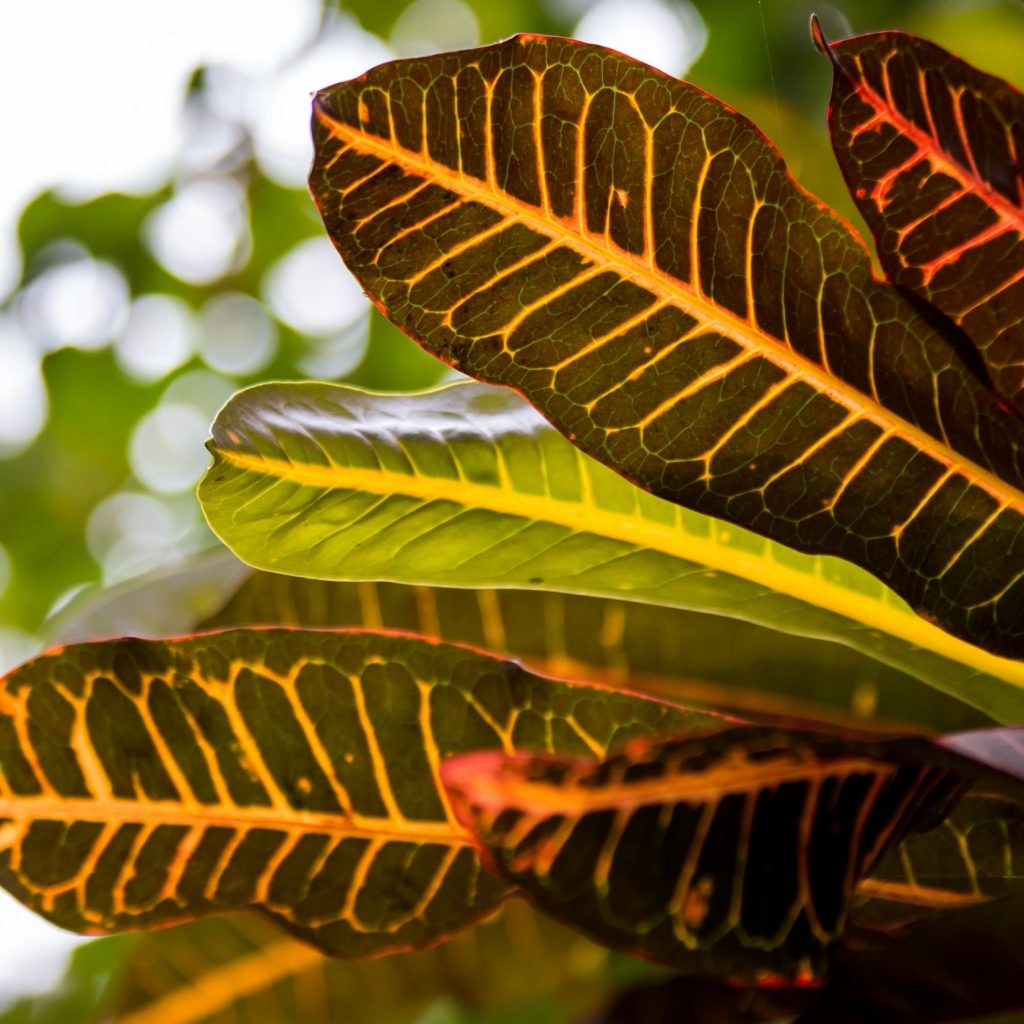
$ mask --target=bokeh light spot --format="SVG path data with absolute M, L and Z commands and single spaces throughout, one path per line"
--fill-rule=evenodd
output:
M 317 237 L 301 242 L 269 269 L 263 289 L 268 305 L 281 320 L 302 333 L 321 336 L 331 335 L 369 312 L 369 303 L 360 285 L 344 265 L 327 237 Z
M 204 445 L 209 433 L 209 425 L 201 411 L 191 404 L 175 402 L 163 402 L 141 418 L 133 431 L 129 446 L 129 462 L 136 477 L 154 492 L 169 494 L 187 490 L 195 484 L 209 461 Z
M 333 379 L 342 378 L 353 372 L 364 359 L 369 341 L 370 317 L 367 313 L 334 337 L 313 342 L 310 352 L 296 360 L 300 371 L 310 377 L 321 379 Z
M 277 348 L 277 331 L 260 303 L 251 297 L 240 293 L 226 293 L 215 296 L 206 302 L 201 310 L 199 348 L 202 359 L 213 369 L 226 374 L 245 375 L 257 372 L 273 359 Z
M 42 373 L 39 354 L 34 347 L 15 327 L 8 319 L 4 318 L 0 320 L 0 458 L 9 458 L 21 453 L 34 441 L 47 420 L 48 410 L 47 390 Z
M 93 259 L 79 246 L 70 244 L 59 249 L 65 257 L 39 274 L 18 297 L 17 311 L 26 331 L 42 351 L 53 351 L 65 346 L 95 351 L 105 346 L 122 326 L 128 310 L 129 288 L 121 271 L 109 262 Z
M 702 52 L 707 40 L 707 29 L 696 7 L 685 0 L 678 0 L 670 5 L 662 0 L 600 0 L 587 10 L 577 25 L 573 35 L 582 41 L 610 47 L 674 76 L 680 76 L 688 69 Z
M 395 51 L 402 56 L 415 56 L 444 51 L 472 47 L 478 44 L 480 37 L 479 23 L 473 10 L 461 0 L 413 0 L 399 16 L 393 27 L 390 40 Z
M 194 181 L 182 187 L 173 198 L 154 210 L 143 226 L 143 236 L 154 256 L 170 273 L 188 283 L 205 284 L 218 280 L 230 271 L 239 269 L 249 256 L 248 217 L 244 190 L 234 180 L 210 178 Z
M 195 548 L 199 541 L 197 516 L 191 496 L 184 500 L 126 491 L 108 496 L 93 509 L 86 526 L 86 542 L 91 555 L 104 569 L 104 583 L 109 584 L 135 576 L 176 560 Z
M 376 36 L 363 30 L 352 17 L 341 15 L 323 34 L 317 43 L 279 73 L 254 90 L 250 99 L 248 118 L 253 137 L 256 156 L 262 170 L 272 179 L 284 185 L 304 187 L 312 158 L 312 145 L 309 129 L 311 93 L 334 83 L 352 78 L 394 56 L 393 52 Z
M 140 296 L 131 306 L 125 326 L 114 342 L 115 357 L 122 370 L 133 379 L 146 383 L 159 380 L 188 360 L 195 351 L 197 332 L 190 306 L 173 296 L 154 293 Z

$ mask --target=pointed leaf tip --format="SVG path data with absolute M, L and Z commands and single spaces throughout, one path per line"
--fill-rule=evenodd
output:
M 817 14 L 812 12 L 809 25 L 811 37 L 814 44 L 819 53 L 831 61 L 834 65 L 838 66 L 836 59 L 831 47 L 831 44 L 824 32 Z

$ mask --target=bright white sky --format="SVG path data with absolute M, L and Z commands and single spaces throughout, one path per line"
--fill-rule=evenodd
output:
M 265 171 L 286 184 L 301 185 L 308 169 L 308 95 L 318 87 L 356 75 L 395 52 L 416 53 L 474 45 L 479 39 L 475 16 L 460 0 L 414 0 L 399 20 L 389 47 L 346 21 L 310 49 L 320 13 L 318 0 L 0 0 L 0 139 L 4 139 L 0 173 L 0 301 L 10 292 L 21 269 L 13 231 L 22 206 L 41 190 L 55 185 L 71 197 L 85 198 L 113 190 L 147 192 L 174 174 L 181 145 L 182 97 L 191 72 L 199 63 L 232 68 L 225 102 L 235 102 L 254 132 L 257 154 Z M 551 0 L 580 18 L 577 36 L 616 48 L 678 75 L 704 46 L 705 29 L 694 7 L 680 0 L 671 9 L 661 0 Z M 333 293 L 324 285 L 339 266 L 329 246 L 310 243 L 286 257 L 267 282 L 267 299 L 279 317 L 313 333 L 345 319 L 347 309 L 363 300 L 349 281 L 339 277 Z M 0 1006 L 13 995 L 47 989 L 59 978 L 67 952 L 77 940 L 26 911 L 0 890 Z M 185 256 L 180 276 L 201 281 L 207 269 L 187 260 L 215 250 L 226 207 L 218 211 L 194 188 L 168 206 L 179 214 L 153 226 L 151 244 Z M 42 422 L 46 407 L 38 373 L 38 355 L 0 322 L 0 429 L 5 413 Z M 133 443 L 160 445 L 166 432 L 178 437 L 191 407 L 171 404 L 152 415 L 179 419 L 143 423 Z M 76 280 L 63 307 L 73 313 L 65 334 L 80 328 L 89 297 Z M 213 370 L 247 372 L 219 330 L 220 349 L 206 359 Z M 167 300 L 134 306 L 132 316 L 182 316 Z M 133 359 L 128 329 L 118 344 L 118 358 Z M 43 313 L 60 318 L 60 304 L 50 301 Z M 102 325 L 96 339 L 79 338 L 82 346 L 104 341 Z M 196 467 L 179 467 L 188 486 Z M 7 572 L 0 545 L 0 587 Z M 324 302 L 316 309 L 310 282 Z M 207 320 L 218 316 L 219 308 L 202 311 Z M 160 493 L 165 481 L 144 482 Z M 0 661 L 14 649 L 0 644 Z M 155 498 L 137 495 L 130 500 L 156 502 Z M 205 420 L 196 429 L 205 436 Z

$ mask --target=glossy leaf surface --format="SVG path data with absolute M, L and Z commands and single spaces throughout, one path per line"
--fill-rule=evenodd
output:
M 955 776 L 921 757 L 922 748 L 803 732 L 738 727 L 710 735 L 628 750 L 604 762 L 481 753 L 453 759 L 441 770 L 458 814 L 474 830 L 492 866 L 546 909 L 604 943 L 692 973 L 764 979 L 810 980 L 826 970 L 828 948 L 843 932 L 854 889 L 886 849 L 915 827 L 944 813 L 960 785 Z
M 585 451 L 663 497 L 746 526 L 805 551 L 842 555 L 883 578 L 915 608 L 957 634 L 1004 654 L 1024 654 L 1024 496 L 1021 492 L 1022 427 L 1007 419 L 946 338 L 898 290 L 873 278 L 868 253 L 843 223 L 795 185 L 777 153 L 748 121 L 703 93 L 607 50 L 563 40 L 523 35 L 493 47 L 383 65 L 357 80 L 320 91 L 314 106 L 315 165 L 310 181 L 330 235 L 368 292 L 394 321 L 442 359 L 477 378 L 514 387 Z
M 732 616 L 799 635 L 838 640 L 977 706 L 1005 722 L 1024 718 L 1024 666 L 960 641 L 919 617 L 867 573 L 837 559 L 800 554 L 645 493 L 576 450 L 521 399 L 508 392 L 470 383 L 412 396 L 383 396 L 326 384 L 276 384 L 247 389 L 230 401 L 214 423 L 211 447 L 216 461 L 199 487 L 204 509 L 213 528 L 242 558 L 264 569 L 337 579 L 391 578 L 415 583 L 529 587 L 626 598 Z M 698 673 L 700 662 L 691 650 L 672 670 L 677 676 Z M 485 638 L 487 647 L 502 646 L 497 626 Z
M 888 277 L 930 302 L 961 326 L 978 350 L 997 390 L 1020 412 L 1024 406 L 1024 95 L 1008 82 L 974 68 L 933 43 L 901 32 L 873 33 L 829 44 L 816 28 L 816 42 L 833 61 L 834 79 L 828 118 L 834 147 L 852 194 L 874 235 Z
M 255 906 L 326 951 L 350 957 L 430 944 L 493 909 L 507 893 L 505 885 L 482 871 L 466 834 L 454 819 L 436 776 L 441 759 L 455 752 L 491 748 L 599 752 L 632 736 L 710 721 L 708 716 L 594 688 L 570 688 L 472 650 L 396 636 L 353 631 L 237 630 L 174 641 L 125 640 L 59 649 L 7 675 L 0 690 L 0 883 L 30 907 L 64 927 L 93 933 L 166 924 L 216 910 Z

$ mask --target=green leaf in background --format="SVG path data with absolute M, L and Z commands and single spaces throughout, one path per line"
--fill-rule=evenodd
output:
M 263 569 L 331 579 L 393 579 L 424 584 L 525 587 L 608 596 L 727 615 L 794 634 L 840 641 L 973 705 L 1002 721 L 1017 721 L 1024 713 L 1024 666 L 969 645 L 923 620 L 867 573 L 839 560 L 804 555 L 649 495 L 579 452 L 515 394 L 468 382 L 417 395 L 377 395 L 342 386 L 298 383 L 263 385 L 239 393 L 224 407 L 213 426 L 213 465 L 200 485 L 200 499 L 212 528 L 241 558 Z M 699 656 L 683 650 L 674 675 L 696 673 Z
M 662 735 L 719 721 L 708 714 L 680 711 L 655 701 L 554 682 L 473 650 L 367 631 L 233 630 L 174 641 L 122 640 L 60 648 L 8 674 L 0 691 L 0 883 L 28 906 L 62 927 L 94 933 L 171 923 L 218 910 L 258 907 L 299 935 L 336 955 L 356 956 L 428 945 L 489 912 L 508 894 L 505 885 L 482 872 L 465 830 L 455 821 L 436 777 L 442 760 L 456 752 L 491 748 L 602 754 L 635 735 Z
M 474 376 L 518 389 L 582 449 L 659 495 L 740 524 L 807 552 L 842 555 L 884 579 L 918 611 L 958 635 L 1005 655 L 1024 651 L 1024 501 L 1020 460 L 1024 430 L 1001 410 L 943 334 L 901 292 L 873 277 L 868 254 L 846 225 L 796 186 L 778 155 L 750 123 L 712 98 L 618 54 L 570 41 L 524 36 L 491 47 L 384 65 L 355 81 L 321 90 L 313 107 L 316 160 L 310 182 L 333 240 L 369 293 L 397 324 L 443 360 Z
M 573 1024 L 584 1011 L 594 1011 L 608 998 L 615 973 L 610 970 L 612 954 L 538 914 L 522 901 L 512 901 L 493 919 L 478 925 L 434 949 L 356 963 L 328 958 L 255 915 L 227 915 L 153 933 L 140 940 L 131 951 L 111 1017 L 115 1024 L 256 1024 L 286 1018 L 306 1024 L 410 1024 L 427 1018 L 431 1007 L 448 1006 L 458 1024 L 479 1024 L 500 1019 L 502 1012 L 525 1011 L 544 1003 L 556 1008 L 560 1024 Z
M 779 715 L 849 725 L 871 721 L 874 728 L 899 725 L 948 732 L 994 725 L 993 720 L 969 705 L 845 645 L 759 626 L 742 620 L 643 603 L 534 590 L 414 585 L 369 581 L 322 581 L 252 570 L 224 551 L 195 557 L 186 565 L 97 593 L 84 593 L 53 621 L 47 637 L 56 644 L 114 635 L 177 635 L 201 629 L 262 625 L 383 628 L 465 644 L 515 658 L 539 673 L 643 692 L 679 703 L 731 710 L 750 720 Z M 757 674 L 751 674 L 751 658 L 757 656 Z

